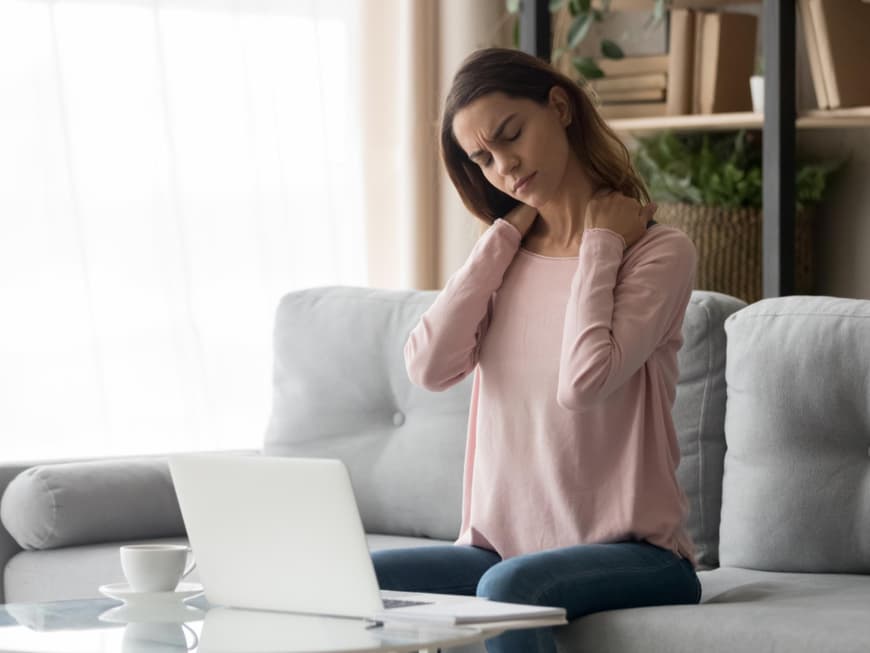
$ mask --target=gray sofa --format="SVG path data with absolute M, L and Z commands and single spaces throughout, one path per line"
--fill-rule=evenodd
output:
M 682 455 L 678 476 L 690 502 L 688 527 L 697 547 L 703 591 L 702 605 L 658 607 L 604 612 L 578 619 L 558 631 L 562 651 L 627 652 L 868 651 L 870 641 L 870 302 L 826 297 L 787 297 L 746 304 L 719 293 L 694 291 L 683 327 L 684 343 L 679 355 L 680 377 L 674 412 Z M 371 549 L 452 541 L 459 529 L 462 466 L 471 377 L 438 394 L 410 385 L 401 356 L 405 338 L 437 293 L 330 287 L 289 293 L 281 302 L 275 324 L 274 403 L 262 450 L 265 455 L 336 457 L 348 463 Z M 98 584 L 122 580 L 117 547 L 127 541 L 184 541 L 184 531 L 164 457 L 0 465 L 0 564 L 5 602 L 26 602 L 96 596 Z

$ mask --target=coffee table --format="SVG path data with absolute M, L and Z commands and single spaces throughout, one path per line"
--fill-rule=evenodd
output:
M 512 628 L 565 624 L 562 620 L 479 624 L 469 627 L 411 625 L 372 627 L 363 620 L 261 611 L 238 610 L 210 606 L 202 595 L 184 603 L 179 602 L 146 608 L 126 606 L 112 599 L 94 599 L 0 605 L 0 652 L 31 653 L 74 653 L 85 652 L 124 653 L 180 653 L 186 651 L 201 653 L 256 653 L 307 651 L 362 653 L 379 651 L 432 653 L 438 649 L 479 642 Z

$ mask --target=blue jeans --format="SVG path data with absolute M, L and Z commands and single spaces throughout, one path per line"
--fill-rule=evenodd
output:
M 698 603 L 701 595 L 701 585 L 692 564 L 670 551 L 643 541 L 628 541 L 615 543 L 578 545 L 533 553 L 502 560 L 498 554 L 478 547 L 446 545 L 374 551 L 372 558 L 381 589 L 485 596 L 493 600 L 566 608 L 569 621 L 597 611 L 647 606 Z M 508 631 L 485 642 L 488 653 L 556 653 L 553 628 L 543 628 Z

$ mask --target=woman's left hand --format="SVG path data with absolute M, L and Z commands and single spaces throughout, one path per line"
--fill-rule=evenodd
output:
M 656 204 L 652 203 L 642 207 L 638 201 L 618 192 L 614 191 L 595 195 L 587 204 L 585 218 L 585 228 L 606 228 L 622 235 L 628 248 L 638 241 L 646 231 L 646 224 L 653 216 L 656 210 Z

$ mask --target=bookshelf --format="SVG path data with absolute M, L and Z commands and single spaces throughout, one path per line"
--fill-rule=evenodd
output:
M 668 129 L 679 130 L 725 130 L 747 128 L 762 129 L 765 146 L 763 156 L 763 297 L 773 297 L 794 294 L 795 136 L 797 129 L 816 129 L 870 126 L 870 107 L 828 110 L 813 110 L 795 114 L 795 47 L 796 9 L 794 0 L 671 0 L 669 8 L 711 9 L 727 5 L 761 3 L 765 66 L 764 113 L 741 112 L 613 119 L 607 122 L 619 132 L 645 132 Z M 520 49 L 549 61 L 551 44 L 548 0 L 522 0 L 520 16 Z M 611 0 L 612 11 L 650 8 L 653 0 Z

